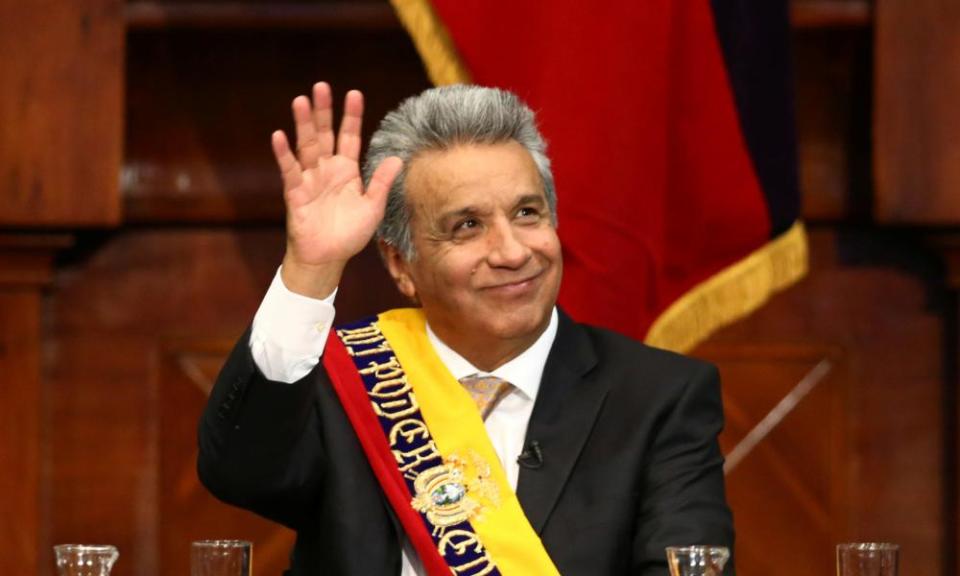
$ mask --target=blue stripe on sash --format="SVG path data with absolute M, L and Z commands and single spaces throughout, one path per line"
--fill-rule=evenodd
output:
M 414 483 L 420 473 L 444 464 L 443 458 L 437 450 L 403 370 L 377 324 L 377 317 L 371 317 L 336 328 L 336 332 L 344 344 L 358 371 L 381 427 L 386 437 L 410 494 L 418 494 Z M 501 575 L 487 554 L 469 520 L 439 528 L 428 518 L 426 512 L 419 512 L 421 517 L 441 555 L 455 574 L 467 576 Z

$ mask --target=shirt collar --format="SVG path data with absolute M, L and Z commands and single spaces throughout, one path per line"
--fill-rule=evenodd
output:
M 480 370 L 443 342 L 432 330 L 428 323 L 426 327 L 427 336 L 442 362 L 457 380 L 474 374 L 487 375 L 491 374 L 509 382 L 518 389 L 532 401 L 536 398 L 547 358 L 556 336 L 558 324 L 558 312 L 554 307 L 547 327 L 537 340 L 528 348 L 515 358 L 489 373 Z

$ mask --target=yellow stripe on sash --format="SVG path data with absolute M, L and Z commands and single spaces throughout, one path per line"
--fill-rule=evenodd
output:
M 380 314 L 378 324 L 404 370 L 418 400 L 423 417 L 439 451 L 445 461 L 452 459 L 461 463 L 466 471 L 468 490 L 481 505 L 479 513 L 469 519 L 487 553 L 504 576 L 523 575 L 559 575 L 540 539 L 530 524 L 507 480 L 505 472 L 491 443 L 476 405 L 461 385 L 444 366 L 427 338 L 423 313 L 418 309 L 399 309 Z M 478 477 L 484 480 L 471 484 L 470 480 Z

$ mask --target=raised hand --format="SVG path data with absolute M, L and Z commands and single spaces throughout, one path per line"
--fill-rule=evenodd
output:
M 294 154 L 284 133 L 278 130 L 272 134 L 273 151 L 282 175 L 286 208 L 287 246 L 282 269 L 282 279 L 289 290 L 308 296 L 321 298 L 330 294 L 337 286 L 347 261 L 362 250 L 370 240 L 383 216 L 387 193 L 402 166 L 402 161 L 395 157 L 386 158 L 376 169 L 365 191 L 359 165 L 363 103 L 362 93 L 354 90 L 346 94 L 343 118 L 336 139 L 332 127 L 332 96 L 329 84 L 321 82 L 313 86 L 313 104 L 305 95 L 293 99 L 292 108 L 296 128 L 297 150 Z

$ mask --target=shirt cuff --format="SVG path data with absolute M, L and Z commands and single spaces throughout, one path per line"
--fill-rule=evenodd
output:
M 268 379 L 286 382 L 292 382 L 307 374 L 319 361 L 335 316 L 334 302 L 337 290 L 325 299 L 315 299 L 291 292 L 283 283 L 279 268 L 254 318 L 251 331 L 250 346 L 254 361 Z

